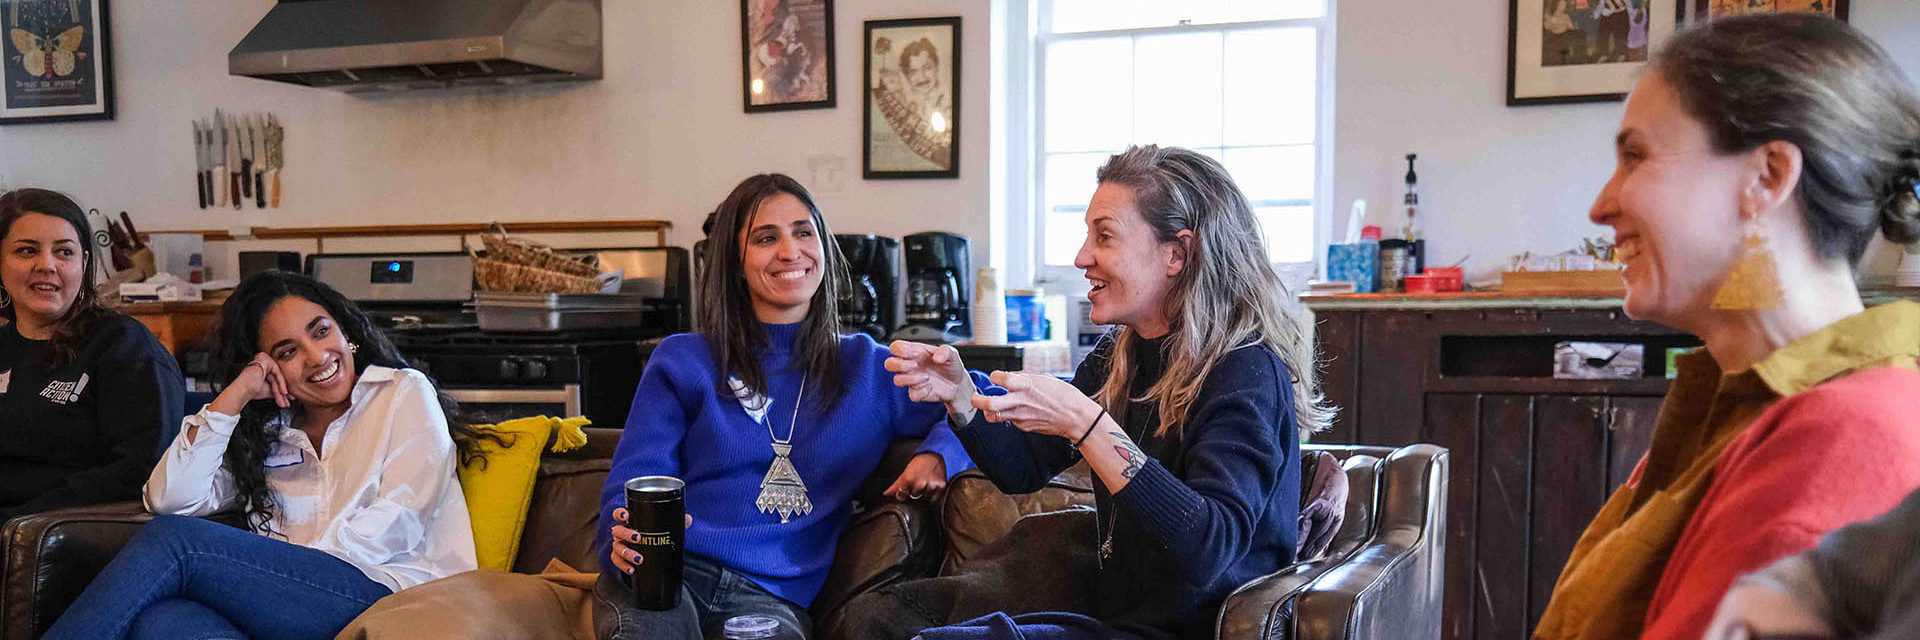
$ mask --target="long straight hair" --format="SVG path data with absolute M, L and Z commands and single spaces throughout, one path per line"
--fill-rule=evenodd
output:
M 824 412 L 835 403 L 844 387 L 840 376 L 838 295 L 845 283 L 844 260 L 821 212 L 804 186 L 782 173 L 752 175 L 737 185 L 714 213 L 707 244 L 710 254 L 707 268 L 698 285 L 700 297 L 695 330 L 705 338 L 720 373 L 716 391 L 725 398 L 734 396 L 726 381 L 728 377 L 738 378 L 753 394 L 767 394 L 766 375 L 758 359 L 769 347 L 768 331 L 755 314 L 744 272 L 742 238 L 764 200 L 783 193 L 793 196 L 808 209 L 816 236 L 822 243 L 821 285 L 814 293 L 795 339 L 794 351 L 808 386 L 818 390 L 811 409 Z
M 19 188 L 0 195 L 0 240 L 9 234 L 13 225 L 22 217 L 30 213 L 37 213 L 61 219 L 74 228 L 83 258 L 80 286 L 71 304 L 54 323 L 49 344 L 53 366 L 64 365 L 76 357 L 89 329 L 98 321 L 113 313 L 100 303 L 96 290 L 94 262 L 102 258 L 95 250 L 85 213 L 75 201 L 60 192 L 37 188 Z M 14 306 L 9 304 L 0 308 L 0 317 L 12 322 L 17 322 Z
M 1130 350 L 1138 337 L 1130 327 L 1116 328 L 1108 376 L 1095 399 L 1112 414 L 1122 417 L 1131 400 L 1153 401 L 1157 406 L 1161 435 L 1178 435 L 1214 364 L 1232 350 L 1260 344 L 1278 355 L 1290 372 L 1297 428 L 1315 433 L 1328 427 L 1334 414 L 1318 388 L 1315 352 L 1302 323 L 1286 310 L 1284 284 L 1267 259 L 1260 228 L 1248 200 L 1219 162 L 1187 149 L 1149 145 L 1114 155 L 1097 173 L 1098 182 L 1125 185 L 1133 190 L 1135 205 L 1161 242 L 1177 242 L 1179 231 L 1192 231 L 1194 246 L 1162 305 L 1171 330 L 1165 347 L 1167 362 L 1164 375 L 1139 398 L 1130 398 Z

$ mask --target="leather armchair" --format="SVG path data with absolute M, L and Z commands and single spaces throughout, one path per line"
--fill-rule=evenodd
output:
M 42 634 L 150 517 L 138 501 L 52 511 L 13 519 L 4 525 L 5 576 L 0 585 L 0 640 L 30 640 Z M 812 607 L 816 622 L 832 616 L 841 605 L 863 591 L 901 580 L 932 575 L 940 560 L 931 502 L 898 503 L 881 495 L 915 454 L 916 441 L 900 441 L 892 444 L 882 464 L 856 495 L 868 508 L 856 515 L 841 538 L 840 550 L 825 585 Z M 513 571 L 536 574 L 556 558 L 581 571 L 596 571 L 600 565 L 592 544 L 598 525 L 598 498 L 608 473 L 621 430 L 588 428 L 588 444 L 578 450 L 543 455 Z
M 1225 600 L 1216 625 L 1218 638 L 1238 640 L 1293 638 L 1303 640 L 1375 638 L 1386 639 L 1439 638 L 1441 630 L 1448 450 L 1425 443 L 1400 448 L 1308 445 L 1306 451 L 1326 451 L 1342 459 L 1351 486 L 1346 519 L 1326 559 L 1298 564 L 1244 585 Z

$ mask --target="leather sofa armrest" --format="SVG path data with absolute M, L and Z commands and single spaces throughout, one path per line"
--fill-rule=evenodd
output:
M 896 583 L 934 575 L 939 559 L 934 510 L 925 502 L 903 502 L 886 501 L 854 517 L 840 538 L 834 560 L 822 589 L 811 604 L 811 613 L 817 629 L 831 628 L 832 619 L 842 606 L 858 595 Z
M 6 522 L 3 533 L 5 548 L 4 584 L 0 584 L 0 640 L 29 640 L 43 633 L 151 516 L 138 501 L 61 509 L 18 517 Z
M 1293 601 L 1293 638 L 1304 640 L 1327 638 L 1438 638 L 1441 633 L 1448 453 L 1445 448 L 1419 443 L 1399 449 L 1385 460 L 1380 480 L 1379 511 L 1374 535 L 1352 555 L 1308 585 Z

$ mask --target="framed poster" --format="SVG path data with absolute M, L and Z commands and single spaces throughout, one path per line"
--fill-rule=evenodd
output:
M 865 55 L 863 177 L 867 179 L 922 178 L 958 178 L 961 41 L 960 17 L 866 21 L 864 44 Z
M 1511 106 L 1623 100 L 1647 62 L 1650 53 L 1672 35 L 1685 0 L 1510 0 L 1507 104 Z
M 744 110 L 749 113 L 799 109 L 830 108 L 835 106 L 834 38 L 832 0 L 741 0 Z
M 1704 20 L 1739 15 L 1781 13 L 1819 13 L 1844 21 L 1848 20 L 1850 0 L 1686 0 L 1693 8 L 1688 14 L 1694 20 Z
M 0 125 L 114 118 L 107 0 L 0 0 L 0 24 L 7 33 L 6 55 L 0 73 Z

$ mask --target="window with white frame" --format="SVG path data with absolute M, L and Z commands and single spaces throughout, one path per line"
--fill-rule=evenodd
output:
M 1043 268 L 1070 266 L 1085 236 L 1083 215 L 1095 186 L 1095 171 L 1109 156 L 1137 143 L 1187 147 L 1220 160 L 1254 205 L 1272 262 L 1301 262 L 1314 260 L 1316 222 L 1324 217 L 1325 175 L 1331 151 L 1324 146 L 1327 119 L 1322 92 L 1331 67 L 1328 0 L 1036 0 L 1034 119 L 1033 247 Z

